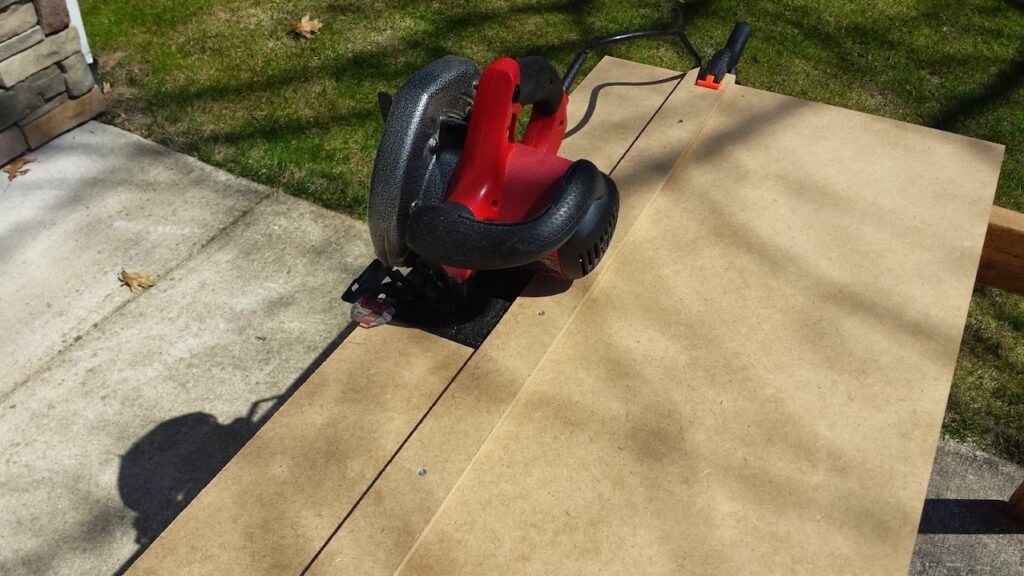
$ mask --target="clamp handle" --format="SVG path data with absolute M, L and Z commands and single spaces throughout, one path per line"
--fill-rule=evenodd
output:
M 701 68 L 698 75 L 697 85 L 717 90 L 721 87 L 727 73 L 735 74 L 738 63 L 747 42 L 753 30 L 751 25 L 742 20 L 735 25 L 725 46 L 716 52 L 705 67 Z

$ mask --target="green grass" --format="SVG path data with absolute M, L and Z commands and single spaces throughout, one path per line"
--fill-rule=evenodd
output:
M 975 293 L 965 332 L 944 425 L 946 435 L 1024 464 L 1024 298 L 980 286 Z
M 278 0 L 81 0 L 86 23 L 104 78 L 112 85 L 108 121 L 227 170 L 332 208 L 362 217 L 380 125 L 375 93 L 395 90 L 406 77 L 430 60 L 452 52 L 484 63 L 500 55 L 544 54 L 563 67 L 591 36 L 664 24 L 668 1 L 432 1 L 311 0 L 297 3 Z M 689 34 L 706 56 L 725 39 L 734 20 L 747 18 L 756 29 L 741 66 L 741 80 L 748 85 L 999 142 L 1008 146 L 996 203 L 1024 211 L 1024 0 L 875 0 L 852 2 L 817 0 L 724 0 L 688 2 Z M 1024 300 L 991 290 L 979 290 L 974 297 L 944 429 L 950 436 L 1024 463 Z M 609 54 L 675 69 L 688 68 L 688 57 L 676 46 L 663 40 L 614 47 Z M 319 37 L 298 42 L 287 34 L 291 23 L 307 11 L 325 23 Z

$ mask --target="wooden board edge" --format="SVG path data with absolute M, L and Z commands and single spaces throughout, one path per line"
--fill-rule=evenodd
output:
M 1024 295 L 1024 214 L 993 205 L 977 274 L 977 283 L 1020 295 Z

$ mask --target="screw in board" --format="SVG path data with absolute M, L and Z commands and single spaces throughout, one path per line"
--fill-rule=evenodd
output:
M 426 468 L 419 468 L 417 471 L 417 475 L 421 477 L 425 476 L 427 473 L 427 472 Z

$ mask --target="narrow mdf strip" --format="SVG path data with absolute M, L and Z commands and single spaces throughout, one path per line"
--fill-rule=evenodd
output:
M 400 569 L 400 574 L 859 574 L 906 575 L 1002 157 L 1001 146 L 739 86 L 730 91 L 701 137 L 627 238 L 565 330 L 523 388 Z
M 470 356 L 472 349 L 420 331 L 389 326 L 368 330 L 356 329 L 193 501 L 129 570 L 128 575 L 265 575 L 298 574 L 397 449 L 427 409 Z
M 308 574 L 391 574 L 397 568 L 506 409 L 602 272 L 600 266 L 594 274 L 559 293 L 559 287 L 539 276 L 512 307 L 453 383 L 451 388 L 314 564 Z M 624 238 L 640 213 L 667 178 L 683 152 L 696 137 L 723 93 L 695 88 L 693 73 L 682 83 L 606 87 L 602 93 L 590 125 L 567 142 L 563 153 L 570 157 L 589 157 L 606 171 L 619 164 L 613 175 L 622 194 L 622 209 L 616 238 Z M 580 96 L 594 87 L 613 82 L 648 82 L 678 74 L 625 61 L 606 58 L 576 91 L 572 114 L 580 115 Z M 673 88 L 686 94 L 662 105 Z M 416 475 L 421 468 L 427 471 L 425 476 Z M 647 126 L 634 145 L 633 139 Z

